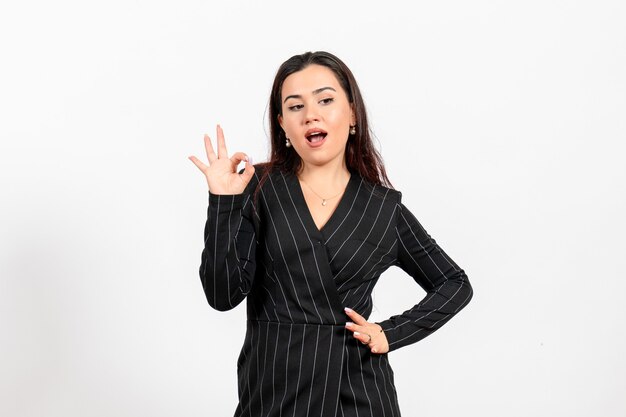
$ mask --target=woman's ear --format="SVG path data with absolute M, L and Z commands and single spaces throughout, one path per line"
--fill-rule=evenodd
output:
M 282 115 L 279 114 L 277 117 L 278 122 L 280 126 L 283 130 L 284 132 L 283 121 Z

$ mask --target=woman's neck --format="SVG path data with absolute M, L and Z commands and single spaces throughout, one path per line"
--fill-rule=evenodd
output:
M 318 166 L 304 163 L 298 174 L 298 178 L 316 189 L 320 189 L 333 190 L 337 188 L 345 187 L 350 177 L 350 173 L 344 161 L 342 159 L 339 163 L 331 164 L 330 163 Z

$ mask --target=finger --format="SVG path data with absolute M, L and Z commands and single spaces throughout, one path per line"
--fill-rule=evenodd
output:
M 205 133 L 204 138 L 205 148 L 209 164 L 213 163 L 214 160 L 218 158 L 214 151 L 211 141 L 210 137 L 206 134 Z
M 352 320 L 355 324 L 360 325 L 364 325 L 368 323 L 367 320 L 353 310 L 347 307 L 344 309 L 346 313 Z
M 217 156 L 219 158 L 228 158 L 228 155 L 225 142 L 224 135 L 223 131 L 220 125 L 217 125 L 217 145 L 218 149 Z
M 239 177 L 244 184 L 248 184 L 254 174 L 255 170 L 252 162 L 252 158 L 248 157 L 245 153 L 241 152 L 235 152 L 230 158 L 234 168 L 241 162 L 245 162 L 244 170 L 241 173 Z
M 372 353 L 381 355 L 389 352 L 389 347 L 387 343 L 377 343 L 373 344 L 370 344 L 369 346 Z
M 366 333 L 356 332 L 354 332 L 352 336 L 363 344 L 369 344 L 371 341 L 370 335 Z
M 203 172 L 208 168 L 205 164 L 200 161 L 197 157 L 193 156 L 189 156 L 188 159 L 189 159 Z
M 386 336 L 382 330 L 382 327 L 378 326 L 380 327 L 380 331 L 372 338 L 374 339 L 370 346 L 372 353 L 379 354 L 386 354 L 389 350 L 389 345 Z
M 380 347 L 377 345 L 370 345 L 370 350 L 372 353 L 381 355 L 386 353 L 388 352 L 388 348 Z
M 240 177 L 246 184 L 251 181 L 253 174 L 254 176 L 255 168 L 250 159 L 247 159 L 244 171 L 240 176 Z
M 366 333 L 370 334 L 372 333 L 367 330 L 369 330 L 367 326 L 361 326 L 356 324 L 352 322 L 347 322 L 345 326 L 345 328 L 353 332 Z
M 241 152 L 237 152 L 232 155 L 231 155 L 230 159 L 234 166 L 237 166 L 240 162 L 245 161 L 246 161 L 247 163 L 248 157 L 245 153 Z

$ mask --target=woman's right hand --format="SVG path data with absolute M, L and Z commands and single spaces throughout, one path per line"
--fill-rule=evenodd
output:
M 202 171 L 206 178 L 209 189 L 212 194 L 241 194 L 249 183 L 255 171 L 250 159 L 245 153 L 240 152 L 236 152 L 229 159 L 226 147 L 222 128 L 218 124 L 217 129 L 217 156 L 214 152 L 210 137 L 205 134 L 204 139 L 205 147 L 208 160 L 208 165 L 206 165 L 193 155 L 188 158 Z M 245 161 L 245 170 L 240 174 L 237 173 L 237 167 L 241 161 Z

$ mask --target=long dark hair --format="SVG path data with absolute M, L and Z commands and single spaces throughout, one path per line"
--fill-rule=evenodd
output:
M 285 146 L 286 136 L 277 119 L 282 113 L 282 89 L 283 83 L 288 76 L 313 64 L 324 66 L 333 71 L 346 94 L 356 116 L 356 134 L 350 136 L 346 145 L 345 158 L 347 168 L 352 172 L 356 172 L 364 179 L 372 184 L 392 187 L 385 170 L 381 156 L 374 147 L 368 123 L 365 105 L 358 85 L 350 69 L 338 58 L 329 52 L 319 51 L 292 56 L 279 67 L 273 83 L 269 104 L 270 137 L 271 143 L 270 160 L 262 165 L 265 169 L 260 181 L 261 185 L 269 173 L 277 169 L 283 172 L 297 174 L 301 168 L 302 160 L 294 150 Z

